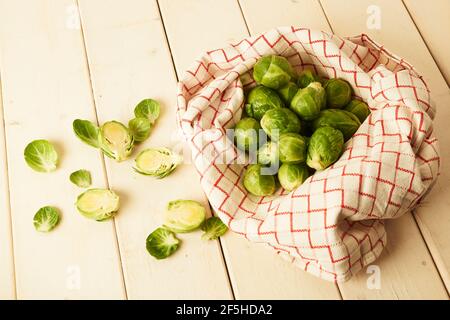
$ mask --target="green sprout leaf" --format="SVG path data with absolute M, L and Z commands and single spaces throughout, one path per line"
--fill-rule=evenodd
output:
M 80 140 L 89 145 L 95 148 L 99 148 L 99 140 L 98 142 L 99 129 L 95 124 L 90 121 L 86 120 L 76 119 L 73 123 L 73 129 L 75 134 Z
M 144 99 L 136 106 L 134 111 L 136 118 L 143 117 L 143 118 L 147 118 L 152 124 L 156 121 L 160 114 L 160 105 L 156 100 L 150 99 Z
M 86 170 L 82 169 L 76 171 L 71 173 L 70 177 L 70 181 L 74 184 L 81 188 L 87 188 L 91 186 L 92 181 L 90 172 Z
M 128 126 L 130 131 L 134 138 L 135 143 L 136 142 L 140 142 L 144 141 L 149 137 L 152 126 L 152 124 L 148 118 L 138 117 L 129 121 Z
M 204 240 L 215 240 L 226 233 L 228 231 L 228 227 L 219 219 L 221 218 L 215 217 L 214 216 L 209 218 L 205 221 L 201 227 L 201 228 L 204 232 L 202 236 L 203 241 Z
M 58 223 L 60 218 L 58 211 L 55 207 L 47 206 L 40 208 L 36 213 L 33 219 L 33 223 L 36 230 L 40 232 L 48 232 L 52 230 Z
M 151 255 L 157 259 L 164 259 L 168 257 L 174 253 L 178 248 L 180 244 L 180 241 L 173 232 L 164 228 L 160 227 L 155 230 L 147 237 L 146 242 L 146 249 Z
M 24 153 L 24 157 L 27 164 L 34 170 L 40 172 L 50 172 L 55 170 L 57 163 L 58 159 L 58 155 L 53 145 L 49 141 L 45 140 L 34 140 L 25 147 Z

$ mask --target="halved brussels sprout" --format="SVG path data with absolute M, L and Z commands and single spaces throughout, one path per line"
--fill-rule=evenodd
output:
M 294 75 L 293 70 L 287 59 L 281 56 L 272 55 L 270 56 L 266 56 L 259 59 L 254 66 L 253 71 L 253 76 L 256 82 L 270 88 L 275 89 L 279 89 L 287 84 L 291 79 Z
M 160 227 L 149 234 L 146 240 L 146 249 L 151 255 L 157 259 L 164 259 L 168 257 L 174 253 L 179 247 L 180 241 L 173 232 L 164 228 Z
M 301 119 L 308 121 L 315 119 L 319 114 L 321 110 L 325 107 L 325 90 L 319 82 L 312 82 L 305 88 L 299 90 L 294 97 L 291 102 L 290 107 Z
M 110 121 L 105 123 L 100 127 L 99 134 L 99 143 L 100 147 L 104 153 L 109 157 L 114 159 L 120 162 L 126 159 L 131 153 L 133 149 L 134 143 L 133 145 L 134 140 L 132 135 L 126 126 L 119 122 L 115 121 Z
M 151 121 L 147 118 L 140 117 L 136 117 L 136 118 L 130 120 L 128 124 L 129 129 L 134 139 L 134 142 L 141 142 L 146 140 L 149 136 L 151 131 L 152 125 Z
M 271 109 L 285 107 L 281 99 L 278 95 L 277 92 L 269 88 L 262 86 L 257 86 L 250 91 L 247 97 L 247 102 L 245 108 L 246 114 L 250 117 L 260 120 L 267 111 Z
M 286 104 L 288 107 L 293 98 L 296 94 L 298 90 L 298 89 L 297 85 L 293 82 L 289 82 L 289 83 L 278 90 L 278 92 L 281 97 Z
M 310 83 L 316 82 L 320 82 L 320 77 L 318 76 L 312 71 L 308 69 L 306 69 L 300 73 L 298 77 L 297 82 L 298 87 L 302 89 L 307 87 Z
M 293 164 L 304 163 L 306 160 L 307 144 L 305 138 L 298 134 L 292 133 L 287 133 L 281 135 L 278 142 L 279 158 L 282 163 L 289 163 Z
M 275 177 L 272 175 L 262 175 L 261 170 L 263 167 L 258 164 L 252 164 L 254 165 L 249 165 L 244 175 L 243 182 L 244 186 L 248 192 L 256 196 L 268 196 L 273 194 L 276 190 L 276 186 Z
M 53 145 L 49 141 L 45 140 L 34 140 L 25 147 L 24 152 L 24 157 L 27 164 L 34 170 L 40 172 L 51 172 L 55 170 L 57 165 L 58 159 L 58 155 Z
M 209 218 L 205 221 L 201 227 L 201 230 L 204 231 L 204 232 L 201 238 L 204 240 L 215 240 L 226 233 L 228 231 L 228 227 L 217 217 L 214 217 L 214 216 Z
M 358 118 L 352 113 L 344 110 L 334 109 L 326 109 L 320 113 L 319 117 L 312 122 L 312 127 L 315 129 L 326 126 L 329 126 L 339 130 L 342 132 L 346 141 L 351 138 L 358 129 L 361 124 Z
M 263 129 L 266 133 L 271 139 L 276 140 L 281 134 L 290 132 L 294 133 L 298 133 L 301 128 L 301 123 L 296 114 L 287 108 L 280 108 L 278 109 L 274 109 L 267 111 L 261 120 L 261 125 Z
M 176 233 L 186 233 L 195 230 L 200 227 L 206 218 L 206 209 L 201 204 L 196 201 L 190 200 L 176 200 L 168 203 L 167 209 L 164 216 L 164 226 L 170 230 Z
M 326 94 L 326 101 L 329 108 L 342 108 L 347 105 L 350 101 L 352 96 L 352 89 L 349 83 L 343 79 L 333 78 L 335 79 L 330 79 L 326 81 L 324 87 Z
M 135 163 L 134 169 L 139 173 L 146 175 L 153 176 L 159 178 L 163 178 L 167 176 L 174 171 L 177 166 L 182 162 L 182 158 L 179 154 L 173 153 L 169 148 L 149 148 L 140 152 L 136 158 Z
M 87 218 L 96 220 L 101 221 L 108 219 L 114 216 L 117 212 L 119 208 L 119 196 L 111 190 L 105 189 L 95 188 L 97 189 L 90 189 L 79 195 L 76 202 L 76 206 L 78 210 L 81 214 Z
M 353 99 L 347 105 L 344 110 L 345 110 L 352 113 L 357 116 L 360 122 L 363 123 L 370 113 L 370 110 L 367 104 L 361 100 Z
M 303 164 L 292 164 L 284 163 L 280 168 L 278 174 L 278 179 L 282 187 L 287 191 L 291 191 L 295 189 L 301 185 L 309 176 L 309 170 L 307 166 Z
M 235 129 L 235 142 L 237 147 L 242 150 L 247 151 L 251 150 L 256 151 L 259 146 L 259 132 L 261 127 L 258 121 L 253 118 L 243 118 L 236 124 Z
M 308 166 L 317 170 L 323 170 L 339 159 L 343 151 L 344 143 L 344 138 L 342 132 L 331 127 L 330 126 L 318 128 L 312 135 L 309 142 L 307 154 L 307 164 Z
M 92 180 L 90 172 L 87 170 L 81 169 L 74 172 L 72 172 L 69 178 L 71 182 L 81 188 L 87 188 L 91 186 Z
M 40 208 L 36 213 L 33 219 L 33 223 L 36 230 L 40 232 L 48 232 L 50 231 L 58 224 L 60 217 L 58 210 L 54 207 L 49 206 L 45 206 L 45 207 Z
M 268 142 L 261 146 L 257 154 L 257 160 L 259 164 L 266 165 L 273 165 L 277 164 L 279 159 L 278 152 L 278 147 L 276 143 L 272 141 L 268 141 Z

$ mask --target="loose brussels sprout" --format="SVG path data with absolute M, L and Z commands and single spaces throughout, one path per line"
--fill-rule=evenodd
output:
M 253 71 L 253 76 L 256 82 L 270 88 L 275 89 L 279 89 L 284 86 L 290 81 L 294 74 L 293 70 L 287 59 L 281 56 L 272 55 L 270 56 L 266 56 L 259 59 L 254 66 Z
M 209 218 L 205 221 L 201 227 L 201 230 L 204 231 L 204 232 L 201 238 L 204 240 L 215 240 L 226 233 L 228 231 L 228 227 L 217 217 L 214 217 L 214 216 Z
M 295 189 L 301 185 L 309 176 L 309 170 L 307 166 L 303 164 L 292 164 L 284 163 L 280 168 L 278 174 L 278 178 L 281 185 L 286 191 L 291 191 Z
M 105 189 L 90 189 L 79 195 L 76 202 L 76 206 L 80 214 L 81 214 L 87 218 L 96 220 L 101 221 L 108 219 L 114 216 L 117 212 L 119 208 L 119 196 L 111 190 Z
M 56 170 L 58 159 L 58 155 L 53 145 L 49 141 L 45 140 L 34 140 L 25 147 L 24 152 L 24 157 L 27 164 L 34 170 L 40 172 L 50 172 Z
M 157 259 L 164 259 L 168 257 L 174 253 L 179 247 L 180 241 L 173 232 L 164 228 L 160 227 L 150 233 L 146 240 L 146 249 L 151 255 Z
M 135 163 L 134 169 L 139 173 L 146 175 L 153 176 L 160 179 L 165 177 L 172 173 L 176 168 L 182 161 L 182 157 L 178 154 L 174 153 L 168 148 L 149 148 L 140 152 L 136 158 Z
M 290 110 L 286 108 L 268 110 L 261 120 L 261 125 L 263 129 L 270 138 L 277 141 L 278 136 L 284 133 L 292 132 L 293 133 L 298 133 L 301 128 L 301 123 L 297 116 Z
M 244 186 L 248 192 L 254 195 L 259 196 L 268 196 L 272 194 L 276 191 L 276 186 L 275 177 L 272 175 L 262 175 L 261 172 L 262 166 L 258 164 L 253 164 L 248 167 L 244 175 L 243 182 Z
M 246 114 L 250 117 L 260 120 L 267 111 L 271 109 L 285 107 L 280 97 L 277 92 L 269 88 L 262 86 L 257 86 L 250 91 L 247 97 L 247 103 L 245 107 Z
M 360 100 L 354 99 L 350 101 L 350 103 L 343 109 L 345 110 L 352 113 L 357 116 L 360 122 L 363 123 L 370 113 L 370 110 L 367 104 Z
M 326 94 L 326 101 L 329 108 L 342 108 L 350 102 L 352 94 L 352 89 L 349 83 L 343 79 L 333 78 L 335 79 L 330 79 L 326 81 L 324 87 Z
M 92 181 L 90 172 L 86 170 L 82 169 L 81 169 L 74 172 L 72 172 L 69 178 L 71 182 L 81 188 L 87 188 L 91 186 Z
M 239 149 L 247 151 L 252 150 L 256 151 L 259 146 L 259 131 L 261 127 L 258 121 L 252 118 L 243 118 L 236 124 L 235 129 L 235 143 Z
M 343 151 L 344 139 L 342 132 L 331 127 L 321 127 L 316 130 L 311 137 L 308 145 L 307 158 L 307 164 L 308 166 L 317 170 L 323 170 L 338 160 Z
M 58 210 L 54 207 L 49 206 L 45 206 L 45 207 L 40 208 L 36 213 L 33 219 L 33 223 L 36 230 L 40 232 L 48 232 L 50 231 L 58 224 L 60 217 Z
M 312 71 L 308 69 L 306 69 L 300 73 L 298 77 L 297 82 L 298 87 L 302 89 L 307 87 L 310 84 L 314 82 L 320 82 L 320 77 L 318 76 Z
M 278 163 L 278 147 L 276 143 L 272 141 L 268 141 L 268 142 L 261 146 L 257 154 L 257 160 L 259 164 L 264 165 L 273 165 Z
M 279 158 L 282 163 L 292 163 L 296 164 L 300 163 L 304 163 L 306 160 L 307 143 L 305 138 L 298 134 L 292 133 L 287 133 L 281 135 L 278 142 L 279 154 Z
M 184 233 L 192 231 L 200 227 L 206 218 L 206 209 L 201 204 L 196 201 L 190 200 L 176 200 L 168 203 L 167 209 L 164 216 L 164 226 L 170 230 L 176 233 Z
M 135 118 L 130 120 L 128 124 L 129 129 L 133 137 L 135 142 L 141 142 L 146 140 L 149 136 L 151 131 L 152 125 L 152 124 L 148 118 L 138 117 Z
M 325 107 L 325 92 L 323 86 L 318 82 L 313 82 L 306 87 L 306 88 L 298 90 L 291 102 L 290 107 L 301 119 L 308 121 L 315 119 L 319 114 L 321 110 Z
M 114 159 L 120 162 L 126 159 L 131 154 L 134 144 L 133 145 L 134 140 L 132 135 L 128 129 L 124 125 L 119 122 L 115 121 L 110 121 L 105 123 L 100 127 L 99 134 L 99 143 L 100 147 L 104 153 L 109 157 Z
M 137 118 L 147 118 L 153 125 L 155 121 L 156 121 L 160 114 L 160 105 L 156 100 L 150 99 L 144 99 L 136 106 L 134 111 L 136 119 Z
M 318 118 L 313 121 L 312 126 L 315 129 L 326 126 L 329 126 L 339 130 L 343 133 L 345 140 L 349 140 L 358 129 L 361 124 L 358 118 L 352 113 L 344 110 L 334 109 L 326 109 L 321 112 Z
M 98 126 L 88 120 L 77 119 L 73 121 L 73 130 L 75 134 L 80 140 L 89 145 L 95 148 L 99 148 L 99 139 L 98 141 L 99 130 Z
M 297 93 L 298 89 L 297 85 L 293 82 L 289 82 L 289 83 L 278 90 L 278 92 L 281 97 L 286 104 L 286 105 L 290 106 L 289 105 L 296 93 Z

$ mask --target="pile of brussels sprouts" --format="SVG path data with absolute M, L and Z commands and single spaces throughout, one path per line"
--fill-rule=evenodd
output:
M 234 133 L 235 143 L 238 148 L 247 152 L 256 163 L 249 165 L 244 175 L 243 182 L 247 191 L 256 196 L 270 196 L 277 190 L 277 180 L 286 191 L 292 191 L 298 187 L 316 170 L 324 170 L 338 160 L 343 151 L 345 142 L 350 139 L 370 113 L 369 107 L 365 102 L 353 98 L 353 91 L 351 85 L 343 79 L 323 79 L 307 68 L 297 75 L 287 59 L 281 56 L 270 55 L 260 58 L 254 66 L 253 77 L 257 85 L 246 94 L 243 118 L 236 124 Z

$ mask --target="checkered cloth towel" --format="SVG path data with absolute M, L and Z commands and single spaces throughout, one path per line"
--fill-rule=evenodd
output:
M 301 269 L 329 281 L 345 281 L 379 256 L 387 242 L 384 219 L 397 218 L 411 210 L 430 189 L 438 175 L 440 161 L 437 141 L 433 133 L 434 106 L 430 104 L 429 90 L 422 78 L 408 62 L 388 51 L 365 35 L 344 39 L 324 32 L 292 27 L 280 27 L 217 50 L 206 52 L 184 75 L 178 85 L 177 120 L 182 133 L 190 143 L 194 164 L 200 176 L 201 185 L 216 213 L 230 229 L 251 241 L 266 243 Z M 234 127 L 241 117 L 245 88 L 254 84 L 251 74 L 253 65 L 262 55 L 284 55 L 298 71 L 308 67 L 324 77 L 345 79 L 353 86 L 355 95 L 368 103 L 372 112 L 353 137 L 346 143 L 344 153 L 336 163 L 324 171 L 318 171 L 292 193 L 280 190 L 272 197 L 259 197 L 251 195 L 243 188 L 242 178 L 246 165 L 233 163 L 243 155 L 227 137 L 226 130 Z

